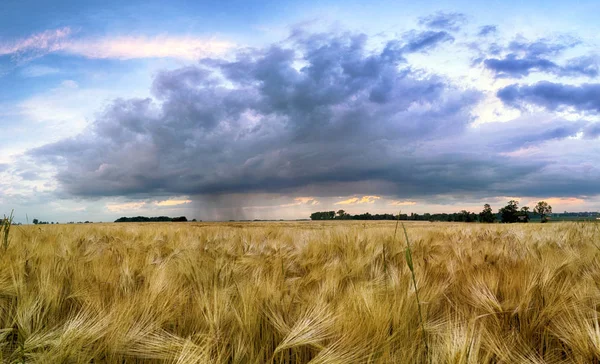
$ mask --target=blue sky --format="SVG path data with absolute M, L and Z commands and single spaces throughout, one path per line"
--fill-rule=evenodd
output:
M 54 1 L 4 1 L 0 7 L 0 188 L 0 215 L 14 209 L 19 222 L 32 217 L 54 221 L 110 221 L 122 215 L 185 215 L 207 220 L 238 218 L 306 218 L 312 211 L 344 208 L 350 212 L 450 212 L 466 208 L 477 212 L 485 202 L 497 209 L 512 197 L 529 206 L 541 199 L 549 200 L 556 211 L 600 210 L 600 82 L 600 26 L 595 18 L 600 8 L 598 1 L 562 2 L 412 2 L 180 1 Z

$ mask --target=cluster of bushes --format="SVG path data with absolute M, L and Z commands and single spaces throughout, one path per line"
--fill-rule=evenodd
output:
M 37 219 L 33 219 L 32 223 L 36 225 L 55 224 L 59 224 L 59 222 L 52 222 L 42 221 Z M 94 223 L 91 221 L 87 221 L 87 220 L 82 222 L 82 221 L 75 222 L 73 221 L 67 222 L 67 224 L 75 224 L 75 223 L 79 224 L 83 224 Z
M 54 222 L 41 221 L 37 219 L 33 219 L 33 224 L 38 225 L 50 224 L 54 224 Z
M 534 214 L 539 215 L 542 222 L 548 221 L 547 217 L 552 211 L 552 207 L 543 201 L 538 202 L 532 213 L 531 211 L 526 205 L 519 210 L 517 201 L 511 200 L 507 205 L 499 210 L 498 213 L 494 213 L 490 205 L 485 203 L 483 210 L 478 214 L 464 210 L 456 213 L 438 213 L 432 214 L 428 213 L 420 214 L 413 213 L 409 214 L 373 214 L 367 213 L 352 215 L 345 212 L 345 210 L 316 212 L 310 215 L 310 220 L 404 220 L 427 221 L 469 222 L 475 222 L 492 223 L 498 220 L 504 223 L 529 222 L 531 215 Z

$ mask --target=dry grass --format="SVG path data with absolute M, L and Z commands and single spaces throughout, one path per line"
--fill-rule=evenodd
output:
M 412 277 L 405 259 L 406 241 L 400 233 L 394 237 L 394 222 L 342 222 L 332 223 L 164 224 L 124 224 L 12 227 L 9 247 L 0 249 L 0 362 L 83 363 L 432 363 L 591 363 L 600 358 L 600 327 L 598 313 L 600 298 L 600 232 L 593 223 L 561 223 L 542 225 L 476 225 L 433 223 L 407 224 L 424 323 L 421 327 Z

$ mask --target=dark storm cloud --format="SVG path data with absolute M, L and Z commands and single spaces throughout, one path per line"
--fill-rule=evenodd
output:
M 448 33 L 444 31 L 434 31 L 414 32 L 414 31 L 408 33 L 406 37 L 407 43 L 403 48 L 406 52 L 414 52 L 425 51 L 436 47 L 439 43 L 448 42 L 453 42 L 454 38 Z
M 502 78 L 508 77 L 519 78 L 529 75 L 533 71 L 551 72 L 559 68 L 554 62 L 545 59 L 533 58 L 518 58 L 515 54 L 511 54 L 502 59 L 491 58 L 484 61 L 484 65 L 489 69 L 495 72 L 497 77 Z
M 32 150 L 28 154 L 59 169 L 57 179 L 64 193 L 84 197 L 115 196 L 142 197 L 161 195 L 211 195 L 309 191 L 314 195 L 363 193 L 365 185 L 380 186 L 379 193 L 400 196 L 421 196 L 458 193 L 519 193 L 525 179 L 542 175 L 552 162 L 541 159 L 512 157 L 504 154 L 535 144 L 564 140 L 585 126 L 558 120 L 541 128 L 511 129 L 501 125 L 472 129 L 472 109 L 483 98 L 480 92 L 457 86 L 442 77 L 413 70 L 403 54 L 423 50 L 450 39 L 446 32 L 424 32 L 405 39 L 389 41 L 377 51 L 367 50 L 368 37 L 361 35 L 295 34 L 288 46 L 276 45 L 262 49 L 248 49 L 240 52 L 234 60 L 204 59 L 196 65 L 159 73 L 154 80 L 151 99 L 118 99 L 106 108 L 89 128 L 77 136 Z M 572 192 L 564 185 L 563 195 Z M 569 179 L 568 175 L 556 181 L 563 182 Z
M 514 84 L 503 88 L 498 91 L 497 96 L 506 104 L 515 107 L 521 107 L 527 105 L 534 105 L 544 107 L 549 110 L 559 110 L 565 108 L 573 108 L 578 111 L 583 112 L 600 112 L 600 84 L 582 84 L 578 86 L 542 81 L 532 85 L 520 85 Z
M 481 36 L 485 36 L 496 33 L 497 31 L 497 26 L 493 25 L 488 25 L 484 26 L 481 26 L 479 29 L 478 35 Z
M 507 48 L 511 52 L 524 54 L 528 57 L 534 57 L 555 56 L 567 49 L 575 47 L 582 42 L 571 37 L 560 37 L 554 40 L 548 39 L 539 39 L 531 42 L 519 36 L 518 38 L 510 42 Z
M 548 59 L 532 57 L 533 58 L 519 57 L 513 54 L 510 54 L 501 59 L 495 58 L 484 59 L 484 64 L 487 68 L 495 72 L 497 78 L 520 78 L 528 75 L 533 72 L 544 72 L 553 74 L 563 77 L 574 77 L 579 76 L 596 77 L 599 72 L 599 68 L 597 60 L 591 57 L 580 57 L 568 60 L 564 66 L 560 66 Z
M 542 72 L 556 75 L 562 77 L 584 76 L 589 77 L 596 77 L 598 73 L 598 62 L 597 57 L 588 56 L 569 59 L 562 65 L 556 63 L 555 58 L 563 52 L 580 44 L 579 40 L 567 37 L 563 37 L 556 40 L 541 39 L 530 42 L 522 38 L 511 41 L 506 47 L 499 47 L 495 44 L 490 45 L 487 55 L 479 58 L 487 69 L 493 71 L 498 78 L 521 78 L 527 76 L 533 72 Z M 497 57 L 489 57 L 493 54 Z
M 423 25 L 429 28 L 446 30 L 453 31 L 458 31 L 462 25 L 463 25 L 467 22 L 467 18 L 464 14 L 455 12 L 439 12 L 419 19 L 419 24 Z

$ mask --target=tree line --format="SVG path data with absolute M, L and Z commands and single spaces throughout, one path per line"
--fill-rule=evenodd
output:
M 162 216 L 154 217 L 138 216 L 136 217 L 122 217 L 115 220 L 116 223 L 121 222 L 186 222 L 188 221 L 185 216 L 175 217 Z M 196 221 L 196 218 L 191 221 Z
M 60 223 L 58 222 L 52 222 L 42 221 L 37 219 L 33 219 L 32 223 L 36 225 L 58 224 Z M 94 223 L 91 221 L 87 221 L 80 221 L 76 222 L 72 221 L 65 223 L 68 224 L 87 224 Z
M 540 201 L 532 211 L 526 206 L 519 209 L 517 200 L 510 200 L 507 205 L 499 209 L 498 213 L 494 213 L 490 205 L 485 203 L 483 210 L 479 214 L 464 210 L 454 213 L 429 213 L 419 214 L 415 213 L 407 214 L 373 214 L 367 213 L 352 215 L 343 210 L 315 212 L 310 215 L 310 220 L 405 220 L 428 221 L 469 222 L 493 223 L 497 221 L 504 223 L 529 222 L 533 214 L 539 216 L 542 223 L 548 221 L 548 215 L 552 213 L 552 208 L 546 201 Z
M 175 217 L 161 216 L 155 217 L 138 216 L 134 217 L 121 217 L 113 222 L 187 222 L 188 220 L 185 216 Z M 59 222 L 52 222 L 42 221 L 34 217 L 32 223 L 36 225 L 59 224 Z M 93 223 L 90 221 L 80 221 L 76 224 L 83 224 Z M 71 222 L 67 222 L 67 224 L 75 224 L 72 220 Z M 191 222 L 196 222 L 196 219 L 192 219 Z

